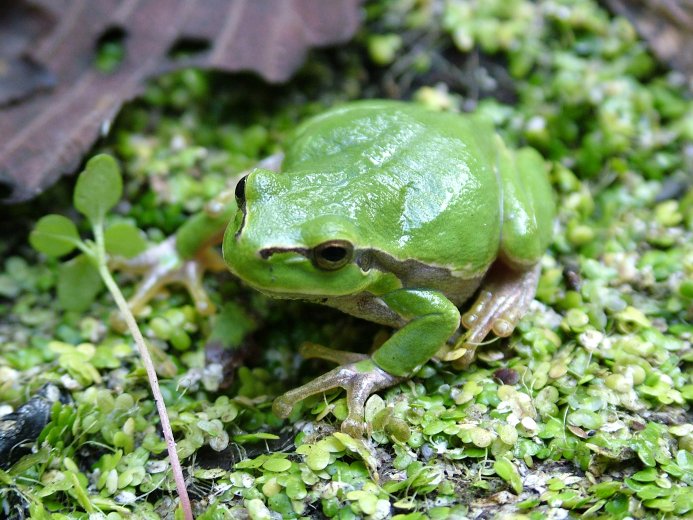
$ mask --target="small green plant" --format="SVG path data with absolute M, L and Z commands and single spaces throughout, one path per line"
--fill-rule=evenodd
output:
M 106 267 L 106 254 L 131 258 L 145 250 L 146 244 L 141 232 L 132 224 L 121 222 L 105 227 L 105 214 L 118 203 L 122 193 L 122 181 L 118 166 L 112 157 L 102 154 L 91 159 L 79 177 L 74 194 L 74 207 L 89 219 L 94 235 L 94 241 L 80 239 L 77 227 L 70 219 L 61 215 L 48 215 L 39 220 L 29 238 L 32 247 L 50 257 L 62 257 L 78 249 L 83 253 L 60 265 L 57 289 L 59 301 L 62 307 L 68 310 L 82 311 L 88 308 L 101 290 L 105 281 L 101 273 L 101 266 Z
M 192 519 L 192 512 L 179 459 L 168 416 L 152 360 L 142 335 L 122 293 L 112 276 L 107 265 L 108 254 L 132 257 L 145 249 L 146 244 L 140 232 L 135 226 L 119 223 L 106 228 L 106 215 L 120 200 L 122 193 L 122 177 L 117 163 L 113 157 L 103 154 L 94 157 L 88 162 L 84 171 L 80 174 L 75 188 L 73 202 L 76 209 L 88 218 L 93 234 L 93 240 L 82 240 L 75 224 L 66 217 L 59 215 L 48 215 L 39 220 L 29 239 L 34 248 L 48 256 L 55 257 L 65 256 L 77 249 L 82 253 L 61 266 L 60 282 L 58 286 L 58 296 L 63 307 L 75 310 L 83 309 L 89 306 L 104 284 L 111 294 L 134 339 L 145 367 L 159 414 L 184 517 Z

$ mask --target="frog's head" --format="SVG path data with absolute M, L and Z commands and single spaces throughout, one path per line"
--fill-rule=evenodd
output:
M 334 194 L 321 192 L 322 181 L 308 174 L 302 176 L 288 175 L 257 168 L 239 182 L 236 188 L 237 212 L 226 231 L 223 244 L 224 259 L 232 272 L 255 288 L 276 297 L 296 297 L 309 299 L 353 294 L 362 291 L 369 285 L 374 274 L 362 268 L 363 259 L 359 248 L 357 227 L 349 216 L 348 204 L 333 204 Z

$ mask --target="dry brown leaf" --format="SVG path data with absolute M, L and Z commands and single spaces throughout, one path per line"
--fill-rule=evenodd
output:
M 105 132 L 123 103 L 141 93 L 147 78 L 189 66 L 229 71 L 254 71 L 270 82 L 285 82 L 302 62 L 308 48 L 344 42 L 354 34 L 359 22 L 359 0 L 32 0 L 24 0 L 0 7 L 0 180 L 7 201 L 25 200 L 39 193 L 63 174 L 73 172 L 101 132 Z M 122 39 L 126 55 L 115 71 L 103 74 L 92 65 L 97 47 L 105 35 Z M 200 51 L 178 60 L 170 55 L 174 49 L 191 45 Z
M 663 62 L 685 74 L 689 80 L 693 80 L 693 0 L 606 0 L 605 2 L 613 12 L 625 17 L 633 23 L 637 30 L 645 39 L 656 56 Z

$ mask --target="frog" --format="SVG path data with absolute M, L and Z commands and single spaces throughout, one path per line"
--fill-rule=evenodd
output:
M 199 287 L 204 269 L 227 269 L 250 287 L 273 298 L 304 300 L 333 307 L 351 315 L 392 328 L 392 334 L 375 350 L 366 354 L 333 350 L 320 345 L 305 345 L 301 352 L 305 357 L 327 359 L 339 366 L 275 399 L 273 409 L 278 416 L 288 418 L 296 404 L 310 396 L 338 388 L 345 388 L 348 413 L 340 428 L 354 435 L 363 434 L 365 404 L 370 395 L 412 378 L 436 354 L 443 351 L 463 369 L 473 361 L 476 348 L 492 333 L 498 338 L 509 337 L 535 297 L 542 259 L 552 239 L 555 205 L 546 162 L 536 150 L 528 147 L 513 149 L 505 144 L 488 119 L 480 115 L 435 111 L 413 102 L 390 100 L 360 100 L 334 107 L 299 124 L 280 155 L 271 157 L 248 172 L 203 215 L 192 220 L 177 236 L 176 254 L 186 260 L 174 270 L 158 268 L 159 272 L 146 278 L 132 305 L 141 306 L 163 282 L 180 281 L 188 286 L 202 313 L 212 308 Z M 222 258 L 210 253 L 209 246 L 222 239 Z

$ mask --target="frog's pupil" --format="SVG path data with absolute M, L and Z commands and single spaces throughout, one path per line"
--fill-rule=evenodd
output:
M 235 197 L 238 205 L 241 206 L 245 201 L 245 190 L 247 175 L 240 179 L 236 186 L 235 191 Z
M 343 247 L 334 246 L 330 246 L 325 248 L 320 251 L 321 256 L 327 261 L 332 262 L 338 262 L 344 259 L 347 253 Z

